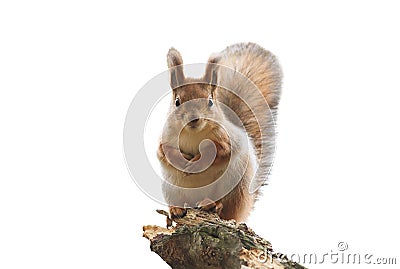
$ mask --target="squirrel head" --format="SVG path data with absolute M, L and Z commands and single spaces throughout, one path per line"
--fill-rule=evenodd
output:
M 210 127 L 216 126 L 218 122 L 223 120 L 223 114 L 219 107 L 215 97 L 215 92 L 218 88 L 217 83 L 217 57 L 211 57 L 207 64 L 204 76 L 200 78 L 195 78 L 185 77 L 183 70 L 183 61 L 179 52 L 175 49 L 171 48 L 168 53 L 167 57 L 167 61 L 169 69 L 170 84 L 172 91 L 172 98 L 170 108 L 170 112 L 174 113 L 174 119 L 179 124 L 184 125 L 184 129 L 191 132 L 198 132 Z

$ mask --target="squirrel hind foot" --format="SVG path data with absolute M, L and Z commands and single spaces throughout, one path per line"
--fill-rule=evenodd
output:
M 185 208 L 175 207 L 170 207 L 169 211 L 170 215 L 170 219 L 182 218 L 186 215 L 187 211 Z
M 223 208 L 223 204 L 219 201 L 215 202 L 208 198 L 205 199 L 198 203 L 197 208 L 199 208 L 199 209 L 207 212 L 216 213 L 219 215 L 221 214 Z

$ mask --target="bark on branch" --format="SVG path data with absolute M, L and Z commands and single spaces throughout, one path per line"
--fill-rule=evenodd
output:
M 174 269 L 218 269 L 262 268 L 306 269 L 301 265 L 293 262 L 287 259 L 286 255 L 279 254 L 274 252 L 270 243 L 256 234 L 243 223 L 237 224 L 234 220 L 229 221 L 221 220 L 218 215 L 196 209 L 188 209 L 186 216 L 178 219 L 174 219 L 175 226 L 167 228 L 151 225 L 143 226 L 143 236 L 150 240 L 150 250 L 156 253 L 168 264 Z M 168 213 L 162 210 L 157 210 L 157 212 L 168 217 Z

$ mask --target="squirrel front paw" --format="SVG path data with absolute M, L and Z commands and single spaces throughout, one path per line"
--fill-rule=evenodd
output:
M 203 172 L 211 166 L 217 157 L 216 155 L 215 157 L 215 148 L 207 149 L 211 146 L 209 146 L 203 149 L 203 154 L 199 153 L 191 158 L 187 163 L 185 167 L 185 171 L 187 174 L 191 174 Z M 212 147 L 215 147 L 213 143 Z
M 200 161 L 201 157 L 201 155 L 199 154 L 197 154 L 187 162 L 185 169 L 185 173 L 187 174 L 191 174 L 201 172 L 204 168 L 204 166 L 203 162 L 205 161 Z
M 182 170 L 184 169 L 190 159 L 191 160 L 193 157 L 193 155 L 182 152 L 177 148 L 164 144 L 160 144 L 158 150 L 157 154 L 158 158 L 162 161 L 165 161 L 167 164 L 179 169 Z

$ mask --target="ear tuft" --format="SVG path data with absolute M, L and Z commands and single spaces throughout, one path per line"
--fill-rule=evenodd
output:
M 215 53 L 211 55 L 208 60 L 208 63 L 212 63 L 214 64 L 218 63 L 221 59 L 221 55 L 219 53 Z
M 168 52 L 167 57 L 167 63 L 169 68 L 175 67 L 176 66 L 184 64 L 180 53 L 175 48 L 171 47 Z
M 217 85 L 217 81 L 218 67 L 217 63 L 219 62 L 220 58 L 221 58 L 219 54 L 214 54 L 210 56 L 210 57 L 207 64 L 205 73 L 204 77 L 207 82 L 213 85 Z
M 176 49 L 172 47 L 172 48 L 169 49 L 167 56 L 167 62 L 170 73 L 170 83 L 171 87 L 173 90 L 178 87 L 182 84 L 184 79 L 183 68 L 183 61 L 181 55 Z

